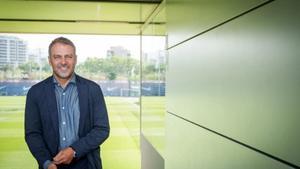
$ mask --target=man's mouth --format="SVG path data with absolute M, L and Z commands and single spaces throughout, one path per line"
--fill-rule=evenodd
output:
M 63 71 L 69 70 L 68 69 L 68 67 L 60 67 L 59 69 Z

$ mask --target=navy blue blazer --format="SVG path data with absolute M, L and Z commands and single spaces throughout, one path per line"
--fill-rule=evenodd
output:
M 52 160 L 59 151 L 59 138 L 58 115 L 57 105 L 55 93 L 55 87 L 53 81 L 53 76 L 52 76 L 32 86 L 28 92 L 26 100 L 25 117 L 25 140 L 31 152 L 36 159 L 39 165 L 39 169 L 43 167 L 43 163 L 47 160 Z M 80 158 L 86 156 L 88 160 L 88 169 L 101 169 L 102 165 L 100 155 L 100 145 L 108 138 L 110 129 L 107 111 L 102 92 L 99 85 L 91 81 L 76 75 L 76 81 L 78 92 L 80 112 L 79 129 L 78 133 L 79 139 L 70 146 L 76 151 L 76 158 Z

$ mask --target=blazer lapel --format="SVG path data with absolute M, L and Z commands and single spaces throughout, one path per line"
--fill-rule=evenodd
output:
M 86 116 L 88 112 L 88 88 L 87 88 L 85 83 L 76 75 L 76 81 L 78 93 L 79 104 L 80 112 L 79 129 L 78 129 L 79 131 L 78 132 L 80 138 L 83 134 L 84 136 L 84 124 Z
M 56 141 L 57 149 L 58 151 L 59 143 L 59 133 L 58 122 L 59 124 L 58 115 L 57 104 L 55 92 L 55 87 L 52 80 L 53 80 L 53 76 L 52 76 L 47 80 L 46 84 L 45 89 L 46 96 L 45 99 L 47 99 L 48 107 L 50 116 L 52 123 L 53 128 L 55 131 L 56 136 L 53 136 L 53 138 L 58 138 L 54 141 Z

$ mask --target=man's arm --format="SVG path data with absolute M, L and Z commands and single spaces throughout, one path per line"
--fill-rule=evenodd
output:
M 44 162 L 48 160 L 52 160 L 51 156 L 45 145 L 44 140 L 42 136 L 43 131 L 42 130 L 40 115 L 37 103 L 35 101 L 32 90 L 29 90 L 28 95 L 27 93 L 25 112 L 25 139 L 29 148 L 31 152 L 38 162 L 39 166 L 43 166 Z
M 90 93 L 92 96 L 92 104 L 89 104 L 92 117 L 92 128 L 91 130 L 85 137 L 81 138 L 70 146 L 74 149 L 76 153 L 76 157 L 81 157 L 85 155 L 95 149 L 100 145 L 108 138 L 110 129 L 107 111 L 104 99 L 100 86 L 97 85 L 97 86 L 90 89 Z

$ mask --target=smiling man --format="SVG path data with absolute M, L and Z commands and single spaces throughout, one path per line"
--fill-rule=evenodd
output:
M 109 122 L 105 103 L 102 92 L 99 85 L 89 80 L 83 78 L 75 74 L 74 70 L 77 62 L 76 50 L 75 46 L 68 38 L 60 37 L 53 40 L 49 46 L 49 63 L 54 71 L 52 76 L 31 87 L 27 95 L 25 113 L 25 139 L 31 152 L 38 162 L 40 169 L 101 169 L 102 165 L 100 155 L 100 145 L 109 137 Z

